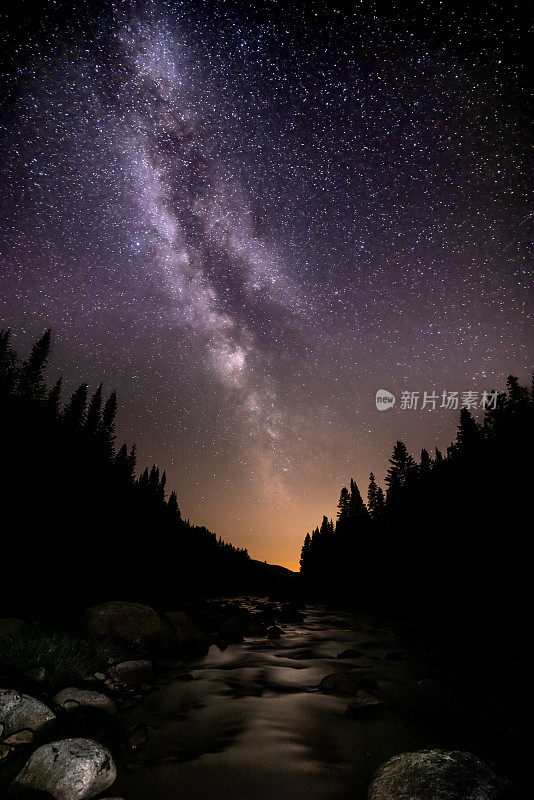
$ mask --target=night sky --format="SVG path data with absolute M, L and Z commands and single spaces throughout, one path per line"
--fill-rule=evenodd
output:
M 250 551 L 252 556 L 296 568 L 304 535 L 326 513 L 333 515 L 340 487 L 354 474 L 364 494 L 371 469 L 382 482 L 394 440 L 403 437 L 411 451 L 446 446 L 455 435 L 458 410 L 401 409 L 401 392 L 501 390 L 510 371 L 526 382 L 534 364 L 531 173 L 531 123 L 525 35 L 530 23 L 519 2 L 305 3 L 157 2 L 17 3 L 1 12 L 0 323 L 12 328 L 14 345 L 24 353 L 49 325 L 55 338 L 49 380 L 63 374 L 67 394 L 83 380 L 119 391 L 119 443 L 137 441 L 140 467 L 157 461 L 177 492 L 183 515 Z M 398 397 L 393 410 L 376 411 L 376 390 L 388 389 Z

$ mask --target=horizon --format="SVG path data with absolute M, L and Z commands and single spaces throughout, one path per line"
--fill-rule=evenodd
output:
M 281 520 L 285 522 L 283 543 L 295 542 L 294 561 L 265 557 L 259 544 L 257 552 L 252 551 L 246 540 L 240 541 L 235 534 L 235 518 L 230 509 L 222 526 L 216 508 L 212 522 L 202 516 L 203 506 L 194 493 L 191 499 L 192 507 L 180 502 L 182 516 L 193 524 L 205 527 L 234 546 L 246 548 L 253 559 L 279 566 L 298 572 L 301 548 L 306 533 L 311 533 L 324 516 L 336 520 L 340 488 L 349 486 L 351 478 L 355 479 L 365 504 L 370 471 L 374 474 L 377 485 L 387 488 L 384 480 L 394 443 L 400 439 L 407 445 L 408 452 L 418 459 L 423 448 L 427 449 L 432 457 L 436 448 L 445 454 L 448 446 L 454 442 L 458 426 L 460 411 L 464 404 L 462 392 L 458 392 L 457 407 L 440 410 L 439 406 L 444 401 L 439 392 L 433 409 L 431 402 L 426 412 L 422 407 L 425 390 L 418 392 L 417 407 L 400 409 L 401 392 L 394 392 L 395 402 L 393 408 L 376 415 L 387 414 L 392 423 L 389 427 L 392 435 L 389 450 L 385 451 L 382 472 L 375 470 L 365 470 L 365 465 L 348 466 L 345 475 L 330 476 L 321 495 L 325 502 L 318 501 L 307 513 L 308 522 L 293 522 L 287 518 L 287 506 L 278 508 Z M 138 474 L 154 463 L 167 473 L 167 496 L 177 488 L 172 481 L 172 474 L 163 462 L 144 457 L 145 450 L 137 442 L 122 435 L 125 430 L 124 407 L 118 394 L 117 447 L 136 444 L 138 459 Z M 433 443 L 424 442 L 422 438 L 426 433 L 417 429 L 416 416 L 429 414 L 442 424 L 434 426 L 438 432 Z M 47 371 L 50 387 L 63 372 L 55 362 L 54 351 L 57 347 L 52 330 L 52 350 Z M 402 428 L 410 431 L 411 438 L 395 435 L 395 420 L 413 419 L 415 425 Z M 473 417 L 480 423 L 484 413 L 481 406 L 483 390 L 470 400 L 476 404 L 470 408 Z M 501 381 L 491 383 L 492 390 L 503 392 L 508 374 L 516 375 L 513 370 L 502 377 Z M 73 381 L 71 386 L 62 385 L 62 401 L 66 401 L 78 384 Z M 530 386 L 533 377 L 531 373 L 517 376 L 521 385 Z M 273 508 L 267 508 L 266 513 L 270 515 L 264 524 L 267 532 L 273 520 Z M 14 345 L 19 349 L 20 337 L 12 330 L 11 337 Z M 79 381 L 84 381 L 83 365 L 79 365 Z M 112 387 L 103 385 L 103 393 L 114 391 Z M 88 388 L 90 394 L 99 384 L 95 383 Z M 29 352 L 31 341 L 21 353 Z M 490 390 L 486 390 L 488 394 L 488 405 L 491 400 Z M 411 441 L 418 442 L 417 446 L 410 446 Z M 64 371 L 68 370 L 69 364 L 64 363 Z

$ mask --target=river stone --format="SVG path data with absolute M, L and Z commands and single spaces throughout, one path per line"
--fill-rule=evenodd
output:
M 148 729 L 145 723 L 139 723 L 132 728 L 128 735 L 127 743 L 130 750 L 139 750 L 145 747 L 149 741 Z
M 165 651 L 172 643 L 173 637 L 172 630 L 164 619 L 151 607 L 136 603 L 117 601 L 113 601 L 91 607 L 84 612 L 81 622 L 83 629 L 90 635 L 98 637 L 108 636 L 116 639 L 127 645 L 138 648 L 144 651 Z
M 244 620 L 238 616 L 233 616 L 225 620 L 224 620 L 219 629 L 219 636 L 230 644 L 238 644 L 243 642 L 245 627 Z
M 56 800 L 81 800 L 94 797 L 109 788 L 116 779 L 116 768 L 110 753 L 104 746 L 92 740 L 80 738 L 73 738 L 45 744 L 36 750 L 12 784 L 12 795 L 22 797 L 27 789 L 45 792 Z
M 349 648 L 337 654 L 337 659 L 345 659 L 360 658 L 365 654 L 361 650 Z
M 267 632 L 267 627 L 264 622 L 258 621 L 253 621 L 246 625 L 245 634 L 248 637 L 256 637 L 265 636 Z
M 350 719 L 359 719 L 365 717 L 381 708 L 383 704 L 381 699 L 376 695 L 366 689 L 359 689 L 353 699 L 347 706 L 345 712 L 345 716 Z
M 150 661 L 144 660 L 130 660 L 115 664 L 110 668 L 109 673 L 113 682 L 129 687 L 139 685 L 148 682 L 152 679 L 153 675 L 152 665 Z
M 337 672 L 324 677 L 321 681 L 318 687 L 320 692 L 355 695 L 359 689 L 378 689 L 378 683 L 374 678 L 366 676 L 356 676 L 346 672 Z
M 0 689 L 0 722 L 3 726 L 3 735 L 8 736 L 21 730 L 27 729 L 37 733 L 43 730 L 55 720 L 55 714 L 42 702 L 28 695 L 20 694 L 14 690 L 6 689 Z
M 372 800 L 509 800 L 516 797 L 509 782 L 498 777 L 486 763 L 472 754 L 458 751 L 424 750 L 416 752 L 401 754 L 389 760 L 379 769 L 369 789 L 368 798 Z
M 100 692 L 69 687 L 62 690 L 54 696 L 54 702 L 65 711 L 74 711 L 82 709 L 89 709 L 106 713 L 113 716 L 117 711 L 117 706 L 113 699 Z
M 254 605 L 256 609 L 252 616 L 254 622 L 261 622 L 269 626 L 275 624 L 275 612 L 272 604 L 258 603 Z
M 16 746 L 28 744 L 34 741 L 35 735 L 33 731 L 26 729 L 17 732 L 11 735 L 4 739 L 4 744 L 10 746 Z
M 175 639 L 174 646 L 179 656 L 183 658 L 191 658 L 200 657 L 206 655 L 209 649 L 209 641 L 207 636 L 190 618 L 184 611 L 169 611 L 164 614 L 165 618 L 171 626 L 175 635 Z

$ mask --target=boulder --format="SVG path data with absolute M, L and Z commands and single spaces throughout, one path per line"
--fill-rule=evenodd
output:
M 219 629 L 219 636 L 230 644 L 237 644 L 242 643 L 245 629 L 245 625 L 243 619 L 237 616 L 232 616 L 223 622 Z
M 113 601 L 91 607 L 85 611 L 81 621 L 82 626 L 87 634 L 97 637 L 112 637 L 125 644 L 139 650 L 161 652 L 166 650 L 171 646 L 173 639 L 173 632 L 168 623 L 152 608 L 142 604 L 118 601 Z
M 513 794 L 511 784 L 498 776 L 494 772 L 486 763 L 472 754 L 458 751 L 424 750 L 399 755 L 386 762 L 377 772 L 369 789 L 368 796 L 369 800 L 445 800 L 507 800 L 511 800 L 518 795 Z
M 13 640 L 26 632 L 28 628 L 27 624 L 23 619 L 7 617 L 9 618 L 0 618 L 0 642 L 4 641 Z
M 377 689 L 378 685 L 375 679 L 363 676 L 362 677 L 353 675 L 347 672 L 338 672 L 329 675 L 322 679 L 318 687 L 319 691 L 327 693 L 331 693 L 353 695 L 360 689 Z
M 109 788 L 116 778 L 116 768 L 110 753 L 103 745 L 89 739 L 75 738 L 53 742 L 43 745 L 34 752 L 12 784 L 12 796 L 23 796 L 28 789 L 46 793 L 57 800 L 81 800 L 94 797 Z
M 379 710 L 383 705 L 382 700 L 376 695 L 366 689 L 359 689 L 354 697 L 345 709 L 345 716 L 350 719 L 361 719 Z
M 140 723 L 136 725 L 129 731 L 127 739 L 127 745 L 130 750 L 139 750 L 145 747 L 149 741 L 148 729 L 145 723 Z
M 365 654 L 361 651 L 353 648 L 349 648 L 337 654 L 337 659 L 345 659 L 360 658 Z
M 255 605 L 256 611 L 252 615 L 253 621 L 261 622 L 267 625 L 272 625 L 275 621 L 275 612 L 273 606 L 269 604 L 259 603 Z
M 20 694 L 14 690 L 6 689 L 0 689 L 0 722 L 3 727 L 3 735 L 8 736 L 22 730 L 30 730 L 36 733 L 42 732 L 47 727 L 52 724 L 55 719 L 55 714 L 42 702 L 28 695 Z
M 151 681 L 153 677 L 152 662 L 145 660 L 130 660 L 115 664 L 110 668 L 109 673 L 111 680 L 116 684 L 128 687 L 134 687 Z
M 172 611 L 164 613 L 165 618 L 170 625 L 174 633 L 174 647 L 180 657 L 185 658 L 191 658 L 200 657 L 206 655 L 209 649 L 209 643 L 207 635 L 197 626 L 185 612 L 181 611 Z
M 267 638 L 271 640 L 276 639 L 280 639 L 283 633 L 283 632 L 280 628 L 276 626 L 271 626 L 267 631 Z
M 252 621 L 246 626 L 245 631 L 245 636 L 250 637 L 258 637 L 265 636 L 267 632 L 267 628 L 266 624 L 260 621 Z
M 54 696 L 54 702 L 63 710 L 69 712 L 87 709 L 105 713 L 112 716 L 116 714 L 117 710 L 117 706 L 113 699 L 100 692 L 69 687 L 62 690 Z

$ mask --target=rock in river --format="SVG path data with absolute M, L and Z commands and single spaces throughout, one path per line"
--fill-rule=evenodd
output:
M 348 648 L 337 655 L 337 659 L 347 659 L 360 658 L 365 654 L 363 652 L 357 649 L 352 648 Z
M 405 753 L 392 758 L 379 769 L 370 787 L 368 796 L 369 800 L 438 800 L 512 800 L 519 797 L 514 792 L 509 782 L 497 776 L 487 764 L 472 754 L 458 751 L 426 750 L 418 752 Z
M 36 733 L 41 732 L 55 720 L 55 714 L 42 702 L 28 695 L 22 694 L 10 689 L 0 689 L 0 722 L 3 727 L 3 735 L 7 736 L 22 730 L 30 730 Z
M 243 640 L 245 629 L 245 622 L 240 616 L 233 616 L 223 621 L 219 629 L 219 636 L 229 644 L 238 644 L 243 642 Z
M 184 658 L 193 658 L 205 655 L 209 649 L 209 643 L 207 635 L 196 625 L 184 611 L 172 611 L 164 613 L 166 620 L 170 623 L 175 635 L 174 647 L 179 655 Z
M 9 746 L 16 746 L 29 744 L 33 742 L 35 735 L 33 731 L 29 730 L 21 730 L 4 739 L 3 744 Z
M 366 689 L 359 689 L 353 699 L 348 705 L 345 711 L 345 716 L 350 719 L 360 719 L 366 717 L 380 709 L 383 704 L 381 698 Z
M 318 687 L 319 691 L 327 693 L 331 693 L 353 695 L 360 689 L 378 689 L 378 684 L 375 679 L 364 676 L 355 676 L 348 672 L 337 672 L 324 677 L 321 681 Z
M 95 636 L 106 636 L 113 637 L 126 644 L 145 651 L 165 651 L 170 647 L 173 641 L 173 631 L 167 622 L 151 607 L 136 603 L 114 601 L 91 607 L 85 611 L 81 621 L 84 629 L 88 634 Z
M 117 706 L 113 699 L 100 692 L 69 687 L 64 689 L 57 693 L 53 699 L 56 704 L 65 711 L 73 711 L 87 709 L 105 713 L 114 716 L 117 711 Z
M 150 682 L 153 677 L 153 671 L 151 662 L 146 660 L 130 660 L 115 664 L 110 668 L 109 673 L 112 681 L 116 684 L 128 687 L 136 686 Z
M 107 748 L 96 742 L 88 739 L 77 738 L 58 741 L 46 744 L 36 750 L 12 784 L 11 795 L 17 797 L 31 796 L 28 790 L 40 791 L 57 800 L 81 800 L 94 797 L 109 788 L 116 778 L 116 768 L 111 755 Z

